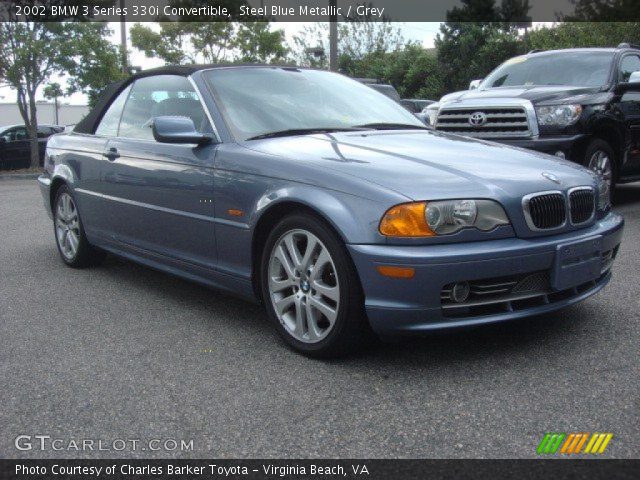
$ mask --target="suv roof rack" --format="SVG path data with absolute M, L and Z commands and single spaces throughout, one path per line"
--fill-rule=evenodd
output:
M 545 51 L 542 49 L 534 49 L 530 51 L 526 54 L 540 53 L 539 52 Z
M 640 49 L 640 45 L 628 43 L 624 42 L 625 43 L 620 43 L 617 47 L 618 49 L 625 48 Z

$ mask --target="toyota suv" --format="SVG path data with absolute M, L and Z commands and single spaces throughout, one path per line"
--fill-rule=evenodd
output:
M 611 188 L 617 183 L 640 180 L 640 47 L 621 43 L 617 48 L 586 48 L 531 52 L 508 60 L 491 72 L 485 79 L 472 81 L 469 90 L 447 94 L 436 104 L 428 106 L 425 111 L 428 121 L 436 130 L 493 141 L 534 150 L 569 159 L 589 167 L 601 174 Z

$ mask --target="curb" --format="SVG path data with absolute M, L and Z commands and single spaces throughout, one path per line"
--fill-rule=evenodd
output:
M 7 180 L 17 180 L 32 179 L 36 179 L 42 174 L 38 173 L 34 173 L 32 174 L 26 173 L 24 174 L 0 174 L 0 181 Z

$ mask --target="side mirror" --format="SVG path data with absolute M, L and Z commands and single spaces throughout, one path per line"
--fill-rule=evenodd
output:
M 469 85 L 469 90 L 473 90 L 478 88 L 480 85 L 483 79 L 475 79 L 471 81 Z
M 640 91 L 640 71 L 635 71 L 631 73 L 628 82 L 621 82 L 616 86 L 615 91 L 620 94 L 622 94 L 628 91 L 637 92 L 635 91 Z
M 187 117 L 169 116 L 159 116 L 153 118 L 152 129 L 153 135 L 156 141 L 163 143 L 186 144 L 191 144 L 204 145 L 213 142 L 213 138 L 211 136 L 198 132 L 195 127 L 193 120 Z

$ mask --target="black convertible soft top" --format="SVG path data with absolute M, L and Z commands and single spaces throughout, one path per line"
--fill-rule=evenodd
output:
M 160 75 L 173 75 L 188 76 L 199 70 L 217 68 L 240 67 L 272 67 L 277 68 L 282 66 L 277 65 L 255 64 L 230 64 L 199 64 L 180 66 L 167 66 L 141 71 L 121 81 L 108 85 L 98 98 L 95 107 L 79 122 L 75 125 L 74 132 L 89 134 L 93 134 L 104 113 L 107 109 L 115 97 L 130 84 L 137 79 L 149 76 Z

